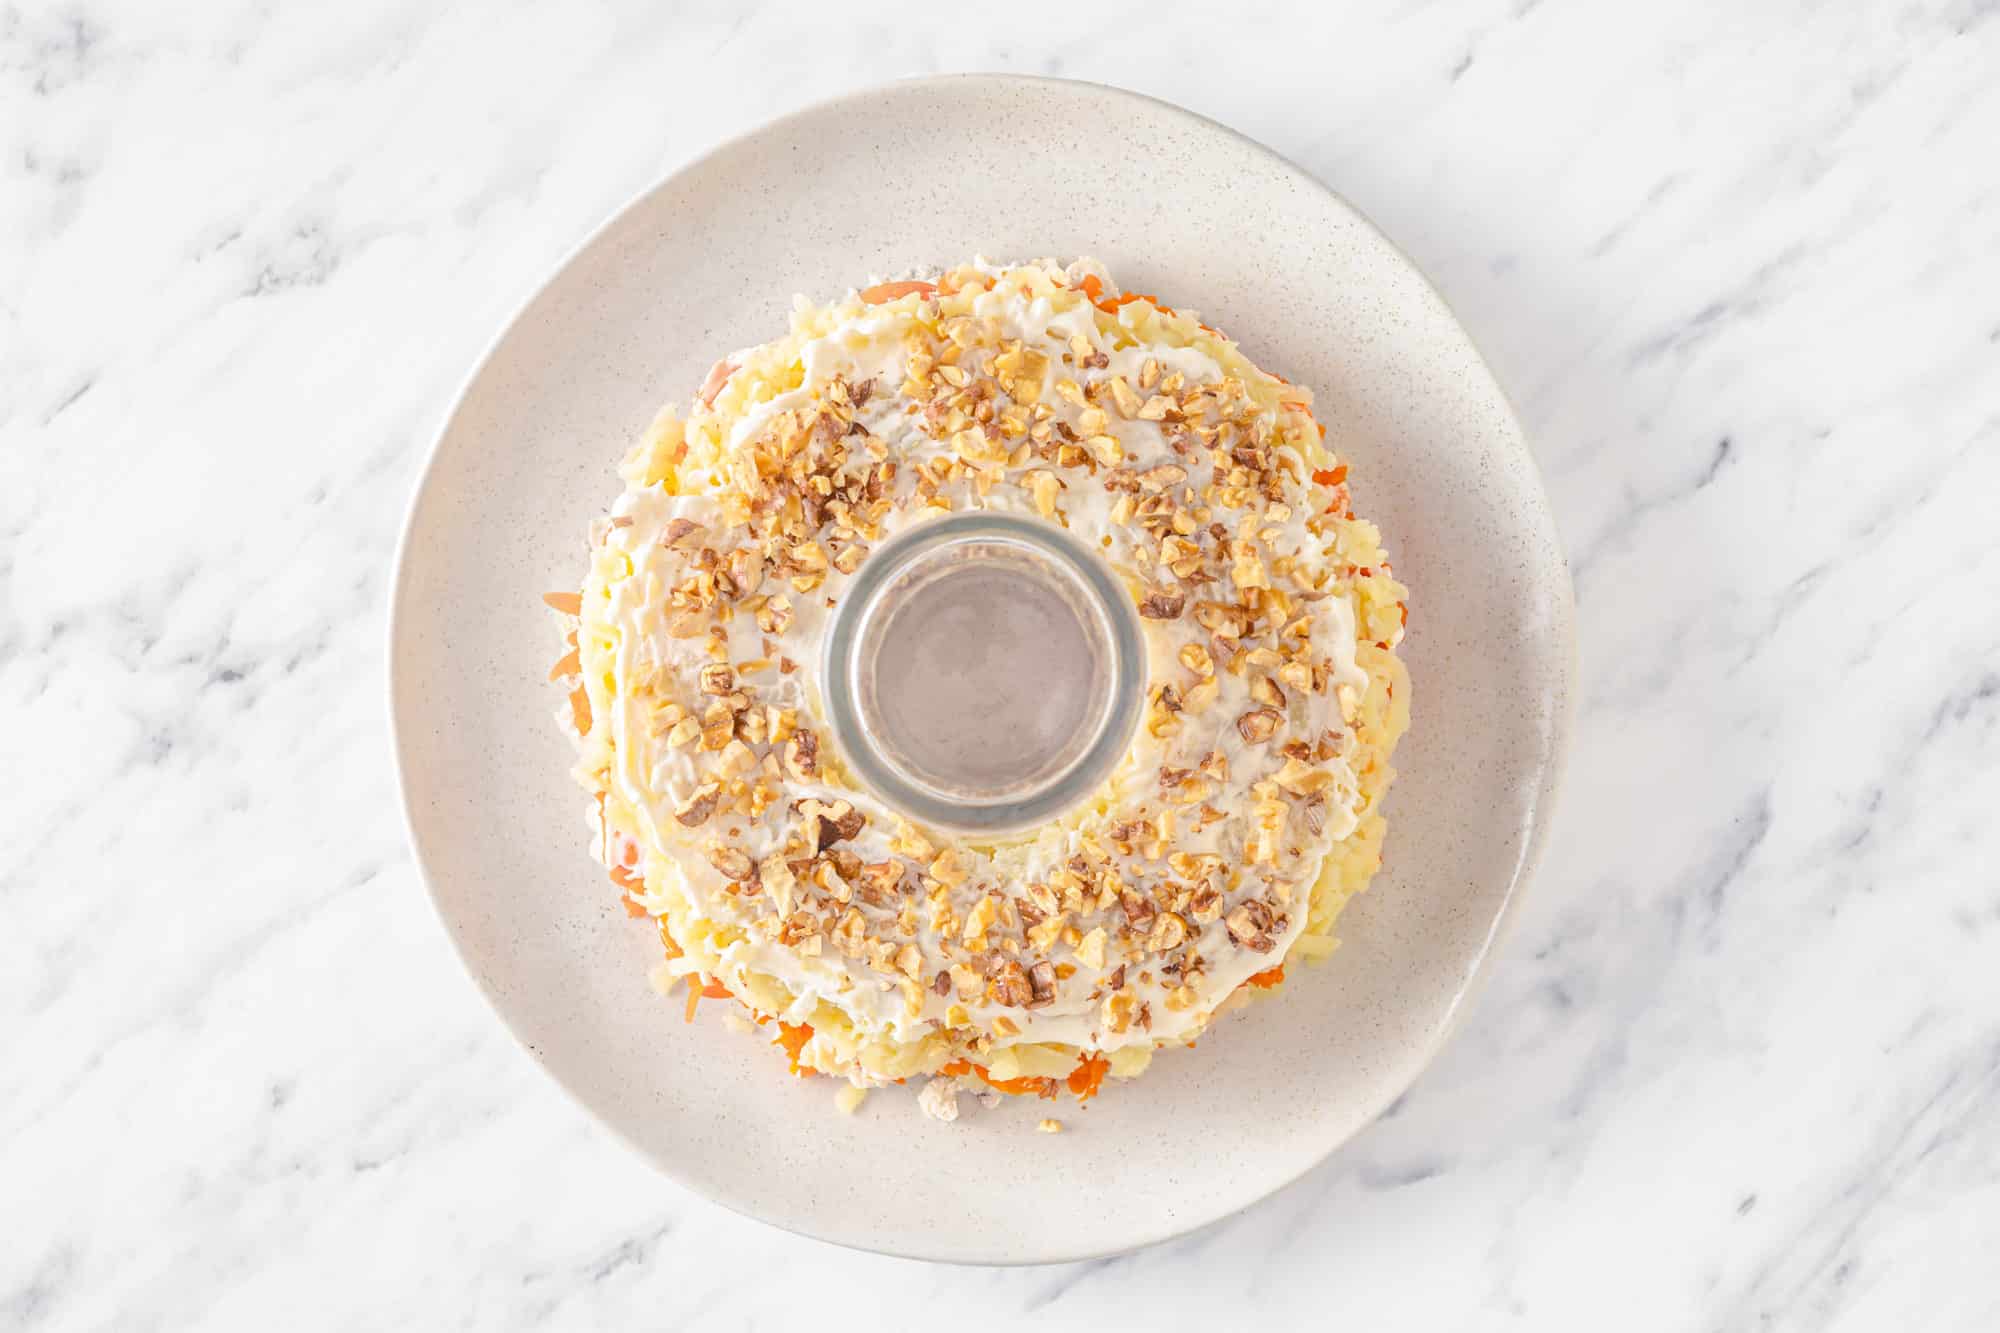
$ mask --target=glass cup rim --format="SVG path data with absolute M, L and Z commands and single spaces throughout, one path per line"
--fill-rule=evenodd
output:
M 962 833 L 1010 834 L 1042 826 L 1083 802 L 1111 776 L 1126 753 L 1139 719 L 1144 693 L 1144 640 L 1134 603 L 1104 558 L 1052 523 L 1005 512 L 978 511 L 939 516 L 902 531 L 876 547 L 851 580 L 830 621 L 823 643 L 821 681 L 829 730 L 840 757 L 861 784 L 909 819 Z M 1061 766 L 1037 776 L 1034 785 L 985 799 L 952 796 L 927 783 L 896 762 L 870 732 L 859 703 L 858 652 L 871 619 L 881 613 L 883 596 L 913 571 L 961 547 L 979 544 L 1012 548 L 1048 562 L 1082 599 L 1105 654 L 1108 697 L 1091 710 L 1096 723 L 1087 745 Z

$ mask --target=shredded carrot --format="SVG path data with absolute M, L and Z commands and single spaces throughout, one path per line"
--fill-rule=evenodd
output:
M 592 721 L 592 714 L 586 689 L 579 687 L 569 695 L 573 721 L 579 735 L 587 735 L 591 729 Z
M 643 880 L 633 874 L 625 864 L 611 866 L 608 873 L 612 882 L 628 892 L 637 889 L 643 891 Z
M 660 934 L 665 955 L 670 960 L 682 957 L 682 951 L 672 936 L 667 920 L 663 915 L 660 919 Z
M 1154 305 L 1156 309 L 1167 315 L 1172 315 L 1176 313 L 1173 308 L 1162 303 L 1156 297 L 1149 294 L 1132 292 L 1123 294 L 1107 308 L 1114 312 L 1118 308 L 1135 301 L 1142 300 Z
M 645 907 L 630 896 L 621 896 L 621 901 L 629 917 L 636 919 L 643 918 L 650 915 Z
M 1408 611 L 1406 603 L 1399 603 L 1399 612 L 1401 624 L 1406 628 L 1408 623 Z
M 1134 301 L 1143 300 L 1152 304 L 1163 313 L 1170 315 L 1176 313 L 1173 308 L 1165 305 L 1152 295 L 1134 292 L 1124 293 L 1115 298 L 1105 299 L 1103 282 L 1095 274 L 1086 274 L 1079 286 L 1087 300 L 1097 308 L 1107 313 L 1115 314 L 1119 308 Z M 1222 336 L 1215 330 L 1203 323 L 1200 327 L 1217 336 Z
M 547 679 L 553 681 L 569 675 L 577 674 L 580 670 L 579 650 L 573 648 L 551 666 Z
M 1312 480 L 1317 483 L 1331 487 L 1341 485 L 1345 480 L 1348 473 L 1347 465 L 1341 464 L 1330 470 L 1323 469 L 1312 472 Z
M 733 998 L 730 992 L 717 981 L 696 975 L 688 977 L 688 994 L 685 1012 L 685 1022 L 694 1022 L 700 1000 L 704 998 L 719 999 Z M 670 951 L 669 957 L 678 955 Z
M 798 1061 L 804 1046 L 815 1034 L 810 1024 L 790 1024 L 780 1021 L 779 1034 L 773 1043 L 785 1050 L 789 1059 L 791 1072 L 796 1074 L 801 1072 Z
M 937 287 L 929 282 L 915 281 L 902 281 L 881 284 L 861 291 L 860 297 L 867 304 L 882 304 L 913 293 L 929 296 L 936 293 Z
M 1109 1060 L 1099 1053 L 1093 1052 L 1083 1055 L 1076 1069 L 1067 1076 L 1066 1087 L 1080 1102 L 1088 1100 L 1098 1092 L 1109 1067 Z
M 967 1061 L 961 1059 L 949 1062 L 938 1071 L 941 1076 L 955 1077 L 971 1073 L 973 1066 Z
M 1269 989 L 1281 984 L 1285 976 L 1285 967 L 1281 964 L 1271 969 L 1257 973 L 1248 978 L 1245 985 L 1261 989 Z
M 1320 439 L 1324 440 L 1327 434 L 1326 427 L 1322 424 L 1315 422 L 1318 433 Z
M 555 592 L 543 594 L 543 600 L 548 606 L 561 613 L 572 615 L 581 615 L 581 594 L 577 592 Z
M 1054 1099 L 1057 1080 L 1049 1077 L 1025 1076 L 1008 1080 L 994 1080 L 983 1066 L 974 1066 L 974 1071 L 980 1079 L 996 1090 L 1009 1095 L 1035 1095 L 1045 1099 Z

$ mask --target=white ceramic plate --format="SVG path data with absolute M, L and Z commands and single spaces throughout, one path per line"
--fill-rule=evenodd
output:
M 1405 1089 L 1445 1037 L 1540 846 L 1568 719 L 1573 660 L 1569 580 L 1533 462 L 1502 392 L 1437 294 L 1395 248 L 1329 190 L 1260 146 L 1173 106 L 1096 85 L 975 75 L 902 83 L 825 104 L 769 125 L 686 167 L 630 205 L 567 261 L 486 355 L 444 428 L 412 506 L 397 573 L 391 639 L 391 700 L 407 817 L 436 906 L 469 971 L 516 1037 L 579 1102 L 667 1175 L 719 1203 L 791 1230 L 885 1253 L 958 1261 L 1035 1262 L 1103 1255 L 1170 1237 L 1249 1205 L 1315 1165 Z M 922 1118 L 909 1088 L 881 1091 L 852 1119 L 833 1111 L 830 1081 L 789 1079 L 769 1050 L 712 1020 L 691 1025 L 647 987 L 657 938 L 629 921 L 586 851 L 588 832 L 545 669 L 559 646 L 539 594 L 577 583 L 585 528 L 619 490 L 612 467 L 663 402 L 686 399 L 718 355 L 780 333 L 795 291 L 826 299 L 869 278 L 973 257 L 1098 256 L 1128 289 L 1154 292 L 1238 337 L 1256 363 L 1313 388 L 1333 447 L 1352 462 L 1356 510 L 1378 521 L 1411 599 L 1414 728 L 1397 754 L 1385 872 L 1342 919 L 1343 949 L 1325 966 L 1299 969 L 1277 997 L 1219 1024 L 1195 1051 L 1164 1052 L 1144 1078 L 1061 1114 L 1070 1132 L 1034 1135 L 1044 1103 L 1023 1103 L 941 1124 Z

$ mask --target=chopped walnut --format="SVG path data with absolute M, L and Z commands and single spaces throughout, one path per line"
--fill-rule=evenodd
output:
M 801 728 L 786 746 L 784 762 L 787 770 L 795 779 L 806 780 L 814 778 L 818 770 L 818 743 L 816 735 L 812 730 Z
M 1009 1007 L 1028 1007 L 1034 1003 L 1035 991 L 1027 973 L 1018 962 L 1008 961 L 1002 965 L 989 980 L 987 986 L 987 998 L 992 1003 Z
M 1187 923 L 1178 913 L 1169 911 L 1160 913 L 1155 921 L 1148 942 L 1148 948 L 1156 952 L 1164 953 L 1179 947 L 1187 938 Z
M 1333 776 L 1329 771 L 1308 765 L 1295 758 L 1288 758 L 1282 769 L 1274 776 L 1274 780 L 1287 791 L 1295 795 L 1305 796 L 1323 791 L 1333 783 Z
M 734 673 L 727 664 L 716 663 L 703 666 L 699 673 L 699 684 L 703 693 L 714 696 L 722 696 L 732 693 L 734 686 Z
M 856 837 L 866 825 L 865 816 L 844 799 L 826 805 L 812 798 L 800 803 L 800 813 L 806 822 L 811 844 L 815 849 L 822 850 L 832 847 L 835 843 Z
M 1269 741 L 1276 733 L 1283 720 L 1282 715 L 1272 708 L 1262 708 L 1243 714 L 1237 721 L 1237 730 L 1247 744 L 1256 745 Z
M 793 610 L 791 602 L 781 594 L 768 599 L 756 613 L 756 622 L 761 630 L 768 634 L 782 634 L 793 622 Z
M 1224 923 L 1229 936 L 1239 945 L 1261 953 L 1267 953 L 1275 946 L 1270 934 L 1273 924 L 1273 917 L 1269 908 L 1261 901 L 1251 900 L 1240 905 L 1228 914 Z
M 748 881 L 756 871 L 756 865 L 746 853 L 737 848 L 721 847 L 712 850 L 709 854 L 710 863 L 727 878 L 734 881 Z
M 721 794 L 721 785 L 716 783 L 707 783 L 697 788 L 687 799 L 675 808 L 675 819 L 688 828 L 698 826 L 708 820 L 715 810 Z

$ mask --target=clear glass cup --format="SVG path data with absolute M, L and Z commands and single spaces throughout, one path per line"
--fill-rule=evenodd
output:
M 1003 513 L 964 513 L 922 523 L 875 547 L 837 605 L 824 644 L 822 682 L 832 739 L 857 780 L 915 821 L 967 833 L 1006 834 L 1035 828 L 1080 803 L 1110 776 L 1127 749 L 1140 715 L 1145 686 L 1143 642 L 1134 604 L 1102 557 L 1050 523 Z

